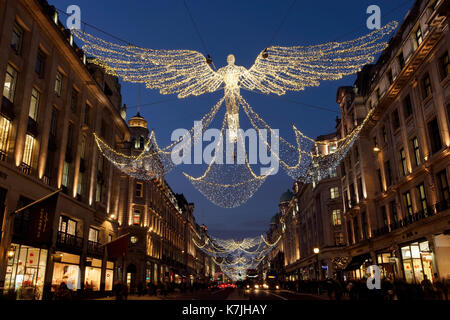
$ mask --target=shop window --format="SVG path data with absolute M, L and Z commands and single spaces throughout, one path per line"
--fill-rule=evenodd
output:
M 427 73 L 422 79 L 422 89 L 423 99 L 425 99 L 432 95 L 432 89 L 431 80 L 429 74 Z
M 438 122 L 436 117 L 433 120 L 428 123 L 428 131 L 430 139 L 431 145 L 431 150 L 433 154 L 439 151 L 442 147 L 442 141 L 440 135 Z
M 335 199 L 340 197 L 339 188 L 337 187 L 334 187 L 330 188 L 330 197 L 331 199 Z
M 141 221 L 141 211 L 138 209 L 134 209 L 133 214 L 133 224 L 136 225 L 140 225 Z
M 334 209 L 332 212 L 332 222 L 334 226 L 340 226 L 342 223 L 341 210 L 339 209 Z
M 406 280 L 409 283 L 414 283 L 419 284 L 426 278 L 432 282 L 434 281 L 433 274 L 434 273 L 432 265 L 432 253 L 429 248 L 428 241 L 424 241 L 422 242 L 415 242 L 401 248 L 402 259 L 403 263 L 403 267 Z
M 406 158 L 406 153 L 404 148 L 401 148 L 399 152 L 400 166 L 400 171 L 403 176 L 406 176 L 408 172 Z
M 419 201 L 421 211 L 426 215 L 428 212 L 428 207 L 426 194 L 424 184 L 422 183 L 416 187 Z
M 404 99 L 403 102 L 405 118 L 409 118 L 413 113 L 413 108 L 411 100 L 409 93 Z
M 74 264 L 66 263 L 55 262 L 53 267 L 52 290 L 56 291 L 59 286 L 64 282 L 69 290 L 74 291 L 81 289 L 80 282 L 81 281 L 80 276 L 80 268 L 78 264 Z M 69 254 L 64 253 L 64 257 Z
M 21 52 L 23 40 L 23 37 L 24 33 L 23 28 L 16 23 L 15 22 L 13 29 L 13 31 L 11 41 L 11 47 L 14 51 L 15 53 L 19 55 Z
M 414 161 L 415 166 L 419 166 L 421 164 L 421 160 L 419 144 L 418 139 L 419 138 L 415 137 L 411 139 L 410 142 L 412 148 Z
M 37 89 L 33 88 L 32 91 L 30 103 L 29 112 L 29 117 L 34 120 L 37 121 L 37 116 L 39 108 L 40 97 L 40 93 Z
M 16 86 L 18 74 L 15 68 L 8 64 L 7 67 L 6 71 L 5 80 L 3 91 L 3 96 L 11 102 L 14 102 L 14 99 Z
M 412 216 L 413 214 L 413 208 L 412 204 L 411 195 L 409 191 L 403 194 L 404 202 L 406 210 L 408 216 Z
M 62 74 L 58 71 L 57 71 L 56 75 L 54 91 L 57 96 L 59 97 L 61 96 L 62 88 L 62 84 L 63 78 Z
M 89 259 L 89 261 L 90 265 L 85 267 L 85 278 L 84 289 L 87 290 L 96 291 L 100 291 L 101 273 L 101 271 L 102 261 L 98 259 Z
M 450 194 L 448 181 L 447 177 L 446 170 L 444 169 L 437 174 L 438 185 L 440 196 L 440 201 L 447 201 L 447 203 L 450 199 Z
M 14 252 L 13 256 L 7 260 L 4 288 L 5 292 L 11 290 L 16 293 L 16 298 L 22 300 L 41 300 L 43 295 L 45 272 L 46 274 L 46 264 L 48 251 L 45 249 L 36 248 L 12 243 L 11 246 Z
M 450 70 L 449 55 L 447 51 L 440 59 L 439 61 L 440 65 L 440 72 L 441 78 L 442 80 L 449 76 L 450 72 Z

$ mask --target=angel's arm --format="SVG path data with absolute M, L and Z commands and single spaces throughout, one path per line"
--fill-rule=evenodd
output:
M 130 45 L 120 45 L 109 42 L 83 32 L 80 30 L 72 29 L 74 35 L 84 42 L 83 49 L 89 55 L 94 56 L 93 62 L 98 64 L 105 68 L 108 73 L 122 77 L 124 81 L 139 83 L 145 83 L 147 88 L 154 89 L 159 89 L 161 94 L 170 94 L 177 93 L 179 98 L 183 98 L 192 95 L 200 95 L 206 92 L 212 92 L 218 89 L 223 79 L 213 71 L 208 64 L 205 57 L 200 52 L 189 50 L 155 50 L 142 48 Z

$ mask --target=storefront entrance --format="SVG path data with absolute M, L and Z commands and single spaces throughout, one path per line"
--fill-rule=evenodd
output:
M 55 257 L 58 261 L 57 263 L 55 259 L 52 281 L 52 291 L 56 291 L 63 281 L 66 284 L 68 289 L 75 291 L 81 289 L 80 282 L 80 269 L 79 265 L 80 261 L 80 256 L 67 253 L 60 252 L 56 252 Z
M 8 258 L 5 285 L 4 289 L 5 293 L 12 291 L 16 292 L 16 298 L 26 300 L 41 300 L 42 298 L 48 251 L 45 249 L 36 248 L 17 244 L 12 244 L 11 249 L 14 254 Z
M 402 259 L 404 272 L 405 276 L 405 280 L 409 283 L 415 283 L 419 284 L 426 278 L 432 282 L 433 282 L 433 268 L 432 264 L 433 258 L 433 254 L 430 249 L 428 241 L 424 241 L 420 242 L 414 242 L 409 245 L 401 247 Z

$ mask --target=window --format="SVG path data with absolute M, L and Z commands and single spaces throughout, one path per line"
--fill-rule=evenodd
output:
M 405 118 L 409 118 L 413 113 L 413 109 L 411 100 L 410 95 L 408 95 L 404 98 L 403 102 L 404 108 Z
M 341 210 L 339 209 L 334 209 L 332 212 L 332 220 L 333 226 L 340 226 L 342 223 L 341 214 Z
M 35 69 L 36 73 L 38 74 L 40 78 L 42 78 L 44 77 L 44 73 L 45 67 L 46 57 L 45 53 L 41 50 L 39 48 L 36 60 L 36 64 Z
M 368 227 L 367 216 L 366 212 L 362 212 L 361 215 L 362 230 L 363 234 L 363 239 L 368 239 Z
M 386 183 L 387 187 L 391 186 L 393 182 L 392 177 L 392 172 L 390 164 L 390 162 L 389 160 L 385 162 L 385 173 Z
M 68 162 L 64 161 L 63 170 L 62 185 L 67 188 L 69 185 L 69 166 L 70 166 Z
M 70 122 L 69 121 L 68 128 L 67 139 L 66 154 L 71 155 L 72 151 L 73 137 L 73 124 Z M 72 159 L 68 159 L 66 160 L 70 160 Z
M 347 222 L 347 232 L 348 240 L 349 244 L 350 244 L 354 243 L 353 234 L 351 225 L 351 221 L 349 219 Z
M 84 120 L 84 124 L 88 126 L 89 126 L 90 122 L 90 117 L 91 107 L 87 104 L 86 103 L 85 111 Z
M 134 209 L 133 214 L 133 224 L 136 225 L 140 225 L 141 215 L 141 211 L 138 209 Z
M 335 235 L 335 244 L 336 246 L 343 245 L 344 243 L 344 236 L 342 232 L 336 232 Z
M 380 192 L 383 191 L 383 186 L 382 179 L 381 170 L 379 169 L 377 169 L 377 174 L 379 183 L 380 191 Z
M 143 197 L 143 183 L 141 182 L 137 182 L 136 185 L 136 197 Z
M 405 193 L 404 192 L 403 196 L 406 209 L 407 214 L 408 216 L 412 216 L 413 214 L 413 210 L 411 196 L 410 192 L 409 191 Z
M 398 222 L 397 208 L 395 200 L 390 202 L 390 206 L 391 222 L 395 223 L 396 225 Z
M 419 26 L 415 33 L 416 41 L 418 46 L 420 46 L 420 45 L 423 41 L 423 37 L 422 32 L 420 26 Z
M 99 230 L 98 230 L 94 228 L 90 227 L 89 230 L 89 237 L 88 239 L 89 241 L 97 243 L 99 239 Z
M 7 67 L 4 86 L 3 92 L 3 96 L 9 100 L 10 102 L 14 102 L 14 98 L 16 86 L 17 78 L 17 71 L 9 64 L 8 63 Z
M 23 156 L 22 162 L 26 165 L 30 167 L 31 167 L 32 163 L 32 159 L 35 143 L 35 138 L 28 134 L 26 135 L 24 151 Z
M 393 111 L 392 116 L 392 121 L 393 129 L 395 130 L 399 128 L 400 126 L 400 120 L 398 111 L 397 109 Z
M 427 207 L 428 207 L 426 195 L 426 194 L 423 182 L 421 184 L 417 186 L 417 190 L 420 206 L 421 211 L 427 214 Z
M 61 215 L 59 221 L 59 226 L 58 231 L 63 233 L 66 234 L 73 235 L 75 236 L 76 235 L 77 223 L 75 220 L 69 218 L 69 217 Z
M 353 220 L 353 226 L 354 232 L 355 242 L 359 242 L 360 239 L 359 228 L 357 217 L 356 216 Z
M 401 71 L 404 68 L 405 64 L 404 55 L 403 57 L 403 52 L 399 52 L 401 53 L 398 56 L 398 60 Z
M 97 180 L 96 189 L 96 202 L 101 202 L 102 200 L 103 187 L 101 183 L 98 181 Z
M 389 84 L 390 86 L 393 82 L 393 74 L 392 69 L 389 69 L 387 73 Z
M 406 158 L 406 154 L 404 148 L 401 148 L 399 152 L 400 166 L 400 171 L 403 176 L 406 176 L 408 172 Z
M 442 80 L 446 78 L 450 74 L 450 70 L 449 55 L 447 51 L 440 59 L 440 70 L 441 78 Z
M 61 96 L 62 86 L 62 74 L 58 71 L 57 70 L 56 77 L 54 91 L 57 96 L 59 97 Z
M 442 142 L 441 140 L 437 118 L 434 118 L 433 120 L 428 123 L 428 130 L 430 138 L 431 146 L 431 150 L 433 154 L 440 150 L 442 147 Z
M 55 137 L 56 137 L 58 126 L 58 110 L 54 107 L 52 107 L 51 121 L 50 124 L 50 134 Z
M 22 28 L 16 23 L 13 28 L 13 30 L 11 42 L 11 48 L 17 53 L 15 54 L 20 54 L 22 46 L 23 39 L 23 35 L 24 33 Z
M 387 227 L 388 226 L 388 222 L 386 208 L 384 205 L 380 208 L 381 212 L 381 218 L 383 226 L 383 227 Z
M 423 99 L 429 98 L 427 97 L 431 96 L 432 92 L 431 80 L 429 74 L 426 74 L 422 80 L 422 83 Z
M 40 97 L 40 92 L 34 88 L 32 90 L 30 105 L 29 112 L 29 117 L 34 120 L 36 121 L 37 119 L 37 115 L 39 107 Z
M 440 194 L 440 200 L 443 201 L 449 201 L 450 197 L 449 185 L 448 182 L 446 172 L 446 170 L 444 169 L 437 174 L 438 186 Z
M 386 143 L 388 142 L 388 137 L 387 132 L 385 124 L 382 128 L 382 130 L 383 142 Z
M 0 159 L 4 161 L 8 150 L 9 135 L 11 124 L 9 120 L 1 116 L 0 117 Z
M 81 136 L 80 155 L 80 159 L 84 160 L 85 159 L 86 147 L 86 136 L 84 135 Z
M 333 187 L 331 188 L 330 189 L 330 195 L 331 199 L 335 199 L 339 197 L 340 196 L 339 189 L 338 187 Z
M 83 174 L 84 176 L 83 172 L 80 171 L 78 175 L 78 179 L 77 192 L 78 195 L 83 195 Z
M 358 178 L 357 182 L 358 192 L 359 201 L 362 201 L 364 198 L 363 191 L 362 178 L 360 178 L 362 177 Z
M 72 90 L 71 101 L 70 105 L 72 112 L 76 113 L 77 109 L 78 99 L 78 91 L 77 91 L 73 88 Z
M 413 152 L 415 166 L 419 166 L 421 164 L 421 160 L 419 144 L 418 139 L 417 137 L 413 137 L 410 142 Z

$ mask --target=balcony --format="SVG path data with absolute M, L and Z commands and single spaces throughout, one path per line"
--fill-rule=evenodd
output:
M 0 150 L 0 161 L 6 161 L 7 159 L 7 153 L 4 151 Z
M 436 215 L 446 210 L 450 209 L 450 199 L 448 199 L 437 203 L 433 205 L 428 207 L 424 210 L 422 210 L 406 217 L 401 220 L 392 223 L 388 226 L 381 227 L 372 231 L 373 237 L 377 237 L 388 233 L 400 228 L 405 227 L 414 223 L 428 218 Z
M 30 175 L 32 171 L 30 166 L 22 162 L 20 166 L 19 165 L 19 170 L 26 175 Z
M 1 114 L 10 121 L 14 119 L 15 116 L 14 111 L 14 104 L 9 100 L 5 97 L 3 95 L 0 108 L 0 114 Z
M 104 253 L 104 245 L 103 247 L 100 243 L 92 241 L 88 241 L 87 251 L 88 255 L 93 256 L 99 257 L 103 257 Z
M 73 235 L 58 231 L 57 236 L 56 245 L 58 249 L 70 252 L 78 253 L 82 253 L 81 252 L 83 248 L 83 238 Z

